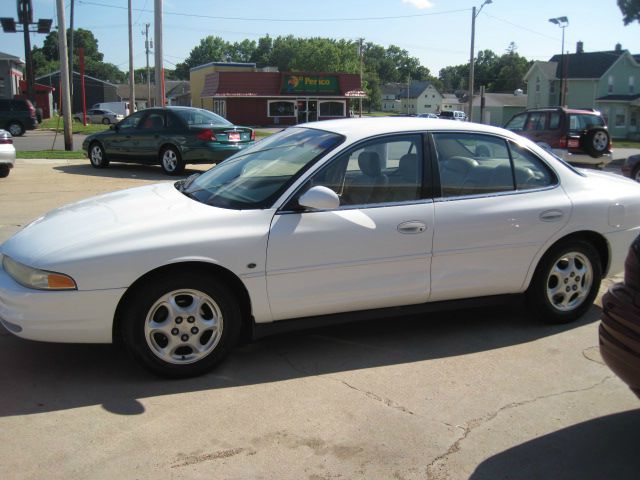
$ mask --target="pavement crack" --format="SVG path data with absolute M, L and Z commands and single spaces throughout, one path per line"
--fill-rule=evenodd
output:
M 442 465 L 447 458 L 460 450 L 463 443 L 473 430 L 495 419 L 502 412 L 538 402 L 538 401 L 565 395 L 568 394 L 588 391 L 598 387 L 614 376 L 608 375 L 598 382 L 589 386 L 577 389 L 566 390 L 536 397 L 531 399 L 510 403 L 501 407 L 495 411 L 469 421 L 464 425 L 456 425 L 455 427 L 462 430 L 462 435 L 451 444 L 446 451 L 432 460 L 427 466 L 427 478 L 431 480 L 437 480 L 449 478 L 447 473 L 439 470 L 438 465 Z
M 341 379 L 335 378 L 329 376 L 328 378 L 334 381 L 336 381 L 351 389 L 363 394 L 368 398 L 382 403 L 386 406 L 404 413 L 412 415 L 417 415 L 407 408 L 401 405 L 389 398 L 378 395 L 373 392 L 359 388 Z
M 381 403 L 390 408 L 412 415 L 417 415 L 407 408 L 388 398 L 379 395 L 373 392 L 359 388 L 341 379 L 328 375 L 321 375 L 310 372 L 298 366 L 283 352 L 276 352 L 293 370 L 306 376 L 311 376 L 323 379 L 327 379 L 336 382 L 338 382 L 351 389 L 365 395 L 368 398 Z

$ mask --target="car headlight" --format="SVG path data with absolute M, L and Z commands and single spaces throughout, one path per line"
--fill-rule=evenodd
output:
M 76 290 L 77 286 L 74 280 L 69 276 L 59 273 L 41 270 L 29 267 L 16 261 L 5 255 L 2 258 L 2 265 L 4 270 L 18 283 L 28 288 L 43 290 Z

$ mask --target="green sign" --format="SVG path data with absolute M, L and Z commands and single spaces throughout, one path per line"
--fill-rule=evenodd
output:
M 281 90 L 281 94 L 339 94 L 338 81 L 338 76 L 308 75 L 284 75 Z

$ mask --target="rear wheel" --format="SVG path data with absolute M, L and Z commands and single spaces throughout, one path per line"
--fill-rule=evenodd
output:
M 192 274 L 181 273 L 163 276 L 142 285 L 129 295 L 122 322 L 122 337 L 129 352 L 146 368 L 159 375 L 176 378 L 195 376 L 207 372 L 223 359 L 237 341 L 240 330 L 241 314 L 235 295 L 223 284 L 205 275 L 196 273 Z
M 568 323 L 580 317 L 589 309 L 599 290 L 602 272 L 599 255 L 592 245 L 585 241 L 577 240 L 560 244 L 546 253 L 538 266 L 526 295 L 529 306 L 534 312 L 550 323 Z
M 592 128 L 586 131 L 581 139 L 581 143 L 583 150 L 593 158 L 599 158 L 607 151 L 610 141 L 610 139 L 608 131 L 602 128 Z
M 110 122 L 109 118 L 103 118 L 102 123 L 105 125 L 109 125 L 110 123 Z
M 0 165 L 0 178 L 4 178 L 8 176 L 10 172 L 11 169 L 9 165 Z
M 92 166 L 96 168 L 105 168 L 109 165 L 109 161 L 103 148 L 100 143 L 95 142 L 90 145 L 89 150 L 89 158 Z
M 177 148 L 173 146 L 167 146 L 162 150 L 160 155 L 162 168 L 166 174 L 171 175 L 177 175 L 183 172 L 185 168 L 185 165 Z
M 20 122 L 14 121 L 7 126 L 7 129 L 12 136 L 21 136 L 24 134 L 25 130 L 23 126 Z

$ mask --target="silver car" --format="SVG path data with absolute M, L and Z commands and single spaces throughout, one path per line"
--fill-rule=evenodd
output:
M 87 111 L 87 122 L 93 124 L 106 124 L 104 125 L 114 124 L 118 122 L 124 118 L 124 116 L 109 110 L 97 109 L 91 109 Z M 74 114 L 74 120 L 81 122 L 83 121 L 83 112 L 78 113 Z
M 8 176 L 15 163 L 16 157 L 16 151 L 13 142 L 13 136 L 7 131 L 0 128 L 0 178 L 4 178 Z

